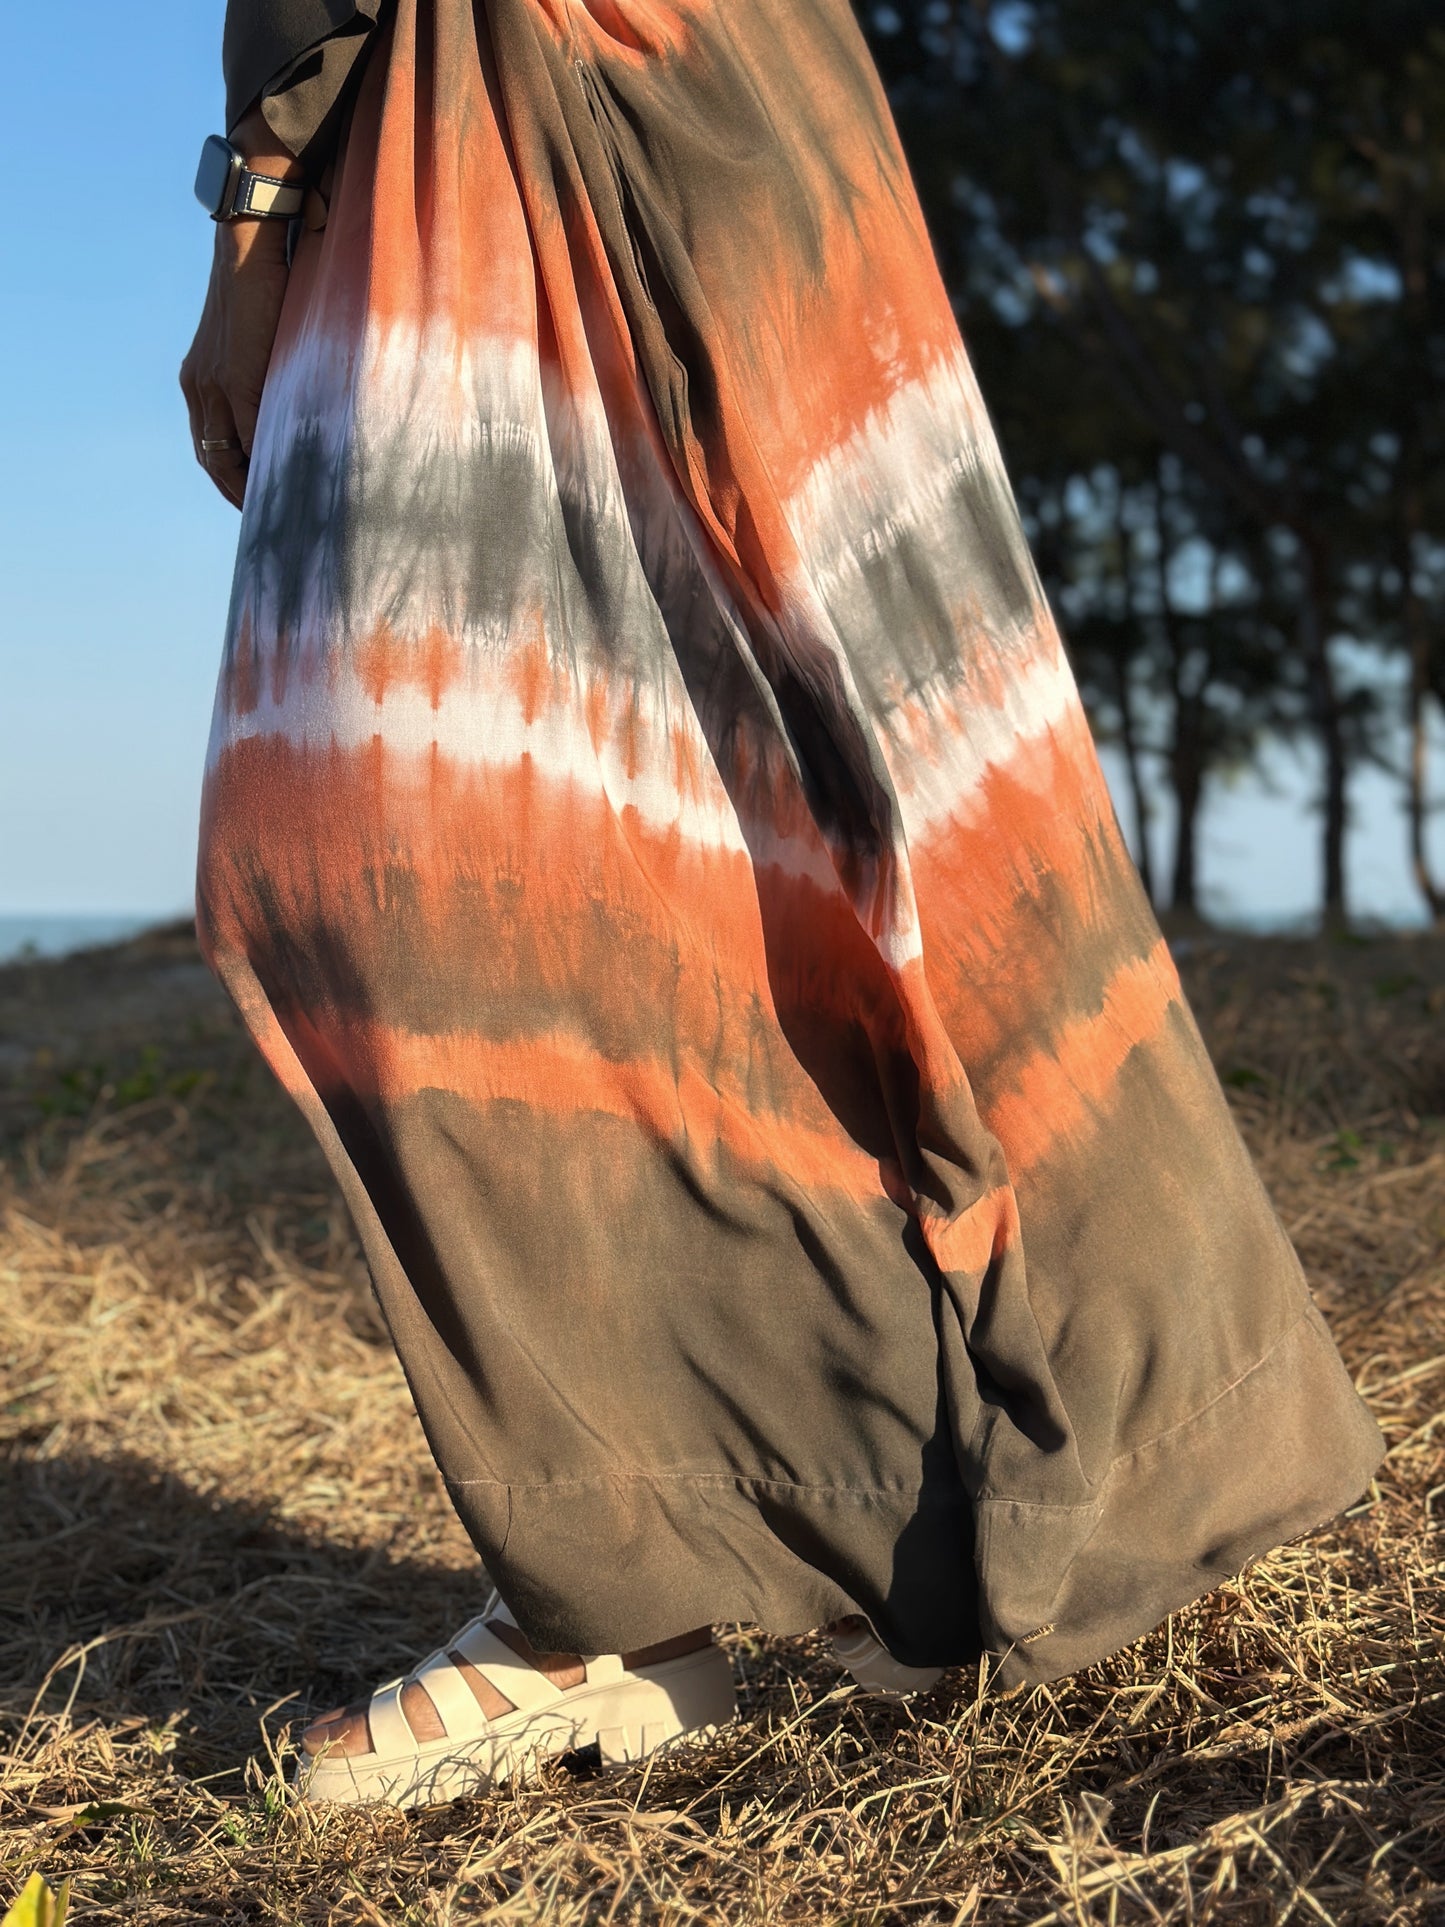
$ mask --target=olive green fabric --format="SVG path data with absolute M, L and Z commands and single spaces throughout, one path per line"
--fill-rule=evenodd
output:
M 622 1652 L 712 1620 L 797 1632 L 854 1609 L 912 1666 L 995 1657 L 1004 1685 L 1036 1684 L 1091 1663 L 1361 1494 L 1383 1450 L 1240 1140 L 1126 847 L 878 81 L 847 0 L 397 0 L 347 107 L 326 225 L 300 234 L 254 445 L 203 806 L 197 915 L 207 954 L 323 1147 L 352 1210 L 437 1463 L 488 1572 L 536 1646 Z M 305 17 L 355 41 L 358 17 L 317 6 Z
M 229 0 L 223 35 L 223 67 L 226 89 L 226 122 L 230 130 L 261 97 L 267 122 L 285 146 L 314 166 L 325 159 L 332 145 L 346 91 L 358 58 L 387 7 L 387 0 Z

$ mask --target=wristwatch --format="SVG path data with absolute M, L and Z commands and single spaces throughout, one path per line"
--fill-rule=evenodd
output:
M 252 217 L 291 219 L 300 213 L 304 199 L 304 185 L 253 172 L 247 166 L 243 154 L 223 136 L 210 135 L 203 144 L 195 182 L 195 196 L 215 221 Z

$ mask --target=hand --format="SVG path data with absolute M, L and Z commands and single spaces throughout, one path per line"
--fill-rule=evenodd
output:
M 256 218 L 217 223 L 212 271 L 197 334 L 179 372 L 196 456 L 217 488 L 238 508 L 242 502 L 259 407 L 287 285 L 286 222 Z M 256 111 L 231 136 L 255 171 L 280 176 L 297 174 L 296 163 L 289 155 L 276 156 L 273 137 L 255 138 L 264 125 Z M 202 442 L 223 442 L 231 446 L 204 449 Z

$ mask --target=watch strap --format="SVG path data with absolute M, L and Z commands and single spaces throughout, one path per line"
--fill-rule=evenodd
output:
M 294 182 L 287 182 L 243 169 L 237 182 L 233 203 L 228 212 L 229 218 L 247 217 L 292 218 L 301 212 L 305 194 L 304 185 Z

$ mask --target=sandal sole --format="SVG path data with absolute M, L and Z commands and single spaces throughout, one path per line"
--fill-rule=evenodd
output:
M 603 1768 L 618 1769 L 647 1757 L 675 1741 L 725 1725 L 736 1716 L 736 1698 L 730 1665 L 720 1649 L 712 1647 L 619 1681 L 574 1689 L 557 1709 L 525 1716 L 509 1715 L 485 1734 L 449 1750 L 446 1741 L 424 1742 L 413 1757 L 381 1760 L 374 1755 L 316 1756 L 314 1763 L 298 1765 L 295 1788 L 305 1804 L 422 1806 L 476 1796 L 536 1770 L 546 1759 L 596 1744 Z

